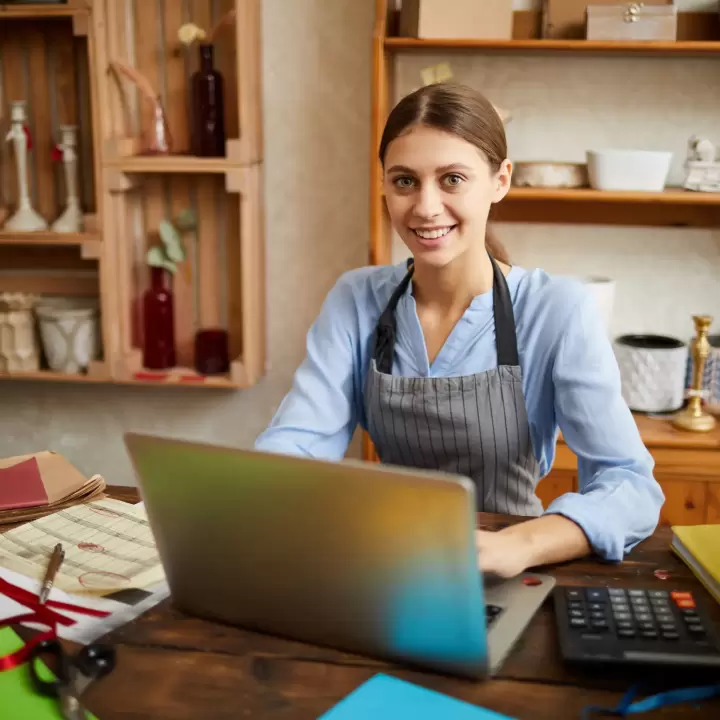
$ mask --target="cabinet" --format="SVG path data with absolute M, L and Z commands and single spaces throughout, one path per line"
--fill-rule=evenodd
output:
M 57 169 L 51 166 L 50 149 L 60 124 L 79 124 L 81 201 L 87 214 L 84 233 L 0 233 L 0 291 L 96 298 L 100 306 L 102 354 L 84 373 L 39 372 L 0 374 L 0 378 L 205 388 L 246 388 L 264 376 L 266 358 L 261 35 L 260 0 L 196 0 L 142 3 L 125 0 L 71 0 L 64 4 L 0 4 L 0 59 L 4 89 L 0 114 L 5 135 L 10 101 L 27 101 L 35 144 L 31 157 L 33 195 L 42 213 L 49 216 L 57 214 Z M 188 209 L 198 218 L 194 228 L 184 235 L 185 255 L 172 279 L 177 366 L 153 372 L 143 367 L 141 298 L 149 283 L 148 248 L 158 244 L 160 225 Z M 214 41 L 216 66 L 224 77 L 226 142 L 224 156 L 196 157 L 190 151 L 191 75 L 198 65 L 198 45 L 184 47 L 178 38 L 179 27 L 191 21 L 207 31 L 230 12 L 235 19 L 222 27 Z M 164 107 L 172 143 L 170 154 L 147 154 L 143 141 L 153 124 L 153 107 L 133 83 L 113 69 L 118 61 L 142 73 Z M 221 328 L 227 332 L 231 369 L 223 374 L 203 375 L 194 370 L 194 341 L 197 330 Z M 12 155 L 4 151 L 1 165 L 5 190 L 0 198 L 0 221 L 15 201 Z
M 675 429 L 667 420 L 651 418 L 644 415 L 636 415 L 635 419 L 645 444 L 655 460 L 655 476 L 664 491 L 666 500 L 661 512 L 661 525 L 687 525 L 709 523 L 720 523 L 720 426 L 709 433 L 691 433 Z M 558 441 L 556 457 L 551 472 L 538 484 L 538 494 L 545 507 L 555 498 L 566 492 L 577 490 L 577 458 L 560 436 Z

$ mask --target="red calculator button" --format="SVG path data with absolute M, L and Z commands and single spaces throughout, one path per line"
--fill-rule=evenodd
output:
M 692 598 L 688 600 L 680 600 L 676 601 L 676 605 L 680 608 L 689 609 L 694 609 L 696 606 L 695 602 Z
M 693 599 L 692 594 L 689 592 L 672 591 L 670 594 L 673 600 L 677 601 L 676 602 L 684 600 L 688 600 L 692 601 Z

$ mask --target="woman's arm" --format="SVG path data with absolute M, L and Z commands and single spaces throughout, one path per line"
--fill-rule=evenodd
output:
M 481 566 L 503 575 L 514 575 L 529 567 L 570 560 L 592 553 L 607 561 L 619 562 L 632 547 L 652 534 L 657 525 L 664 495 L 653 475 L 654 461 L 644 445 L 633 417 L 621 394 L 619 369 L 604 326 L 589 295 L 583 292 L 567 322 L 552 365 L 555 416 L 568 446 L 578 457 L 578 492 L 565 494 L 552 502 L 543 516 L 494 533 L 478 533 L 479 559 Z
M 346 275 L 341 277 L 329 293 L 318 316 L 308 332 L 306 346 L 306 357 L 295 372 L 292 387 L 281 403 L 268 428 L 256 439 L 255 450 L 300 455 L 337 461 L 343 458 L 358 421 L 359 354 L 357 332 L 357 315 L 351 283 Z

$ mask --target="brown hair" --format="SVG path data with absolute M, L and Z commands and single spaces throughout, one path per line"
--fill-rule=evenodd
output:
M 507 142 L 503 123 L 492 103 L 479 91 L 464 85 L 445 83 L 426 85 L 404 97 L 393 109 L 388 117 L 380 142 L 379 157 L 383 166 L 389 144 L 395 139 L 413 126 L 420 125 L 438 129 L 455 135 L 474 145 L 485 157 L 492 171 L 496 173 L 507 156 Z M 510 263 L 508 253 L 492 231 L 488 229 L 485 240 L 486 248 L 494 258 L 506 264 Z

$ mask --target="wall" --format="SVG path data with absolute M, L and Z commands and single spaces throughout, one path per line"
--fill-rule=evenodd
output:
M 253 390 L 231 393 L 0 382 L 0 457 L 48 448 L 62 452 L 85 473 L 101 472 L 110 483 L 134 483 L 121 438 L 125 430 L 146 431 L 242 446 L 250 444 L 279 403 L 303 354 L 305 333 L 329 288 L 342 271 L 366 263 L 368 231 L 368 182 L 370 107 L 370 38 L 374 8 L 372 0 L 264 0 L 264 24 L 269 336 L 270 374 Z M 455 55 L 450 59 L 457 78 L 472 82 L 515 115 L 508 129 L 512 159 L 581 160 L 586 148 L 616 145 L 673 149 L 677 154 L 672 179 L 677 181 L 688 135 L 704 132 L 720 143 L 717 101 L 720 85 L 717 61 L 692 59 L 480 56 Z M 563 273 L 610 275 L 619 283 L 612 331 L 662 331 L 687 338 L 692 332 L 691 312 L 719 312 L 720 233 L 699 231 L 589 227 L 505 225 L 499 229 L 516 263 Z M 419 68 L 446 58 L 405 56 L 399 63 L 400 89 L 410 89 L 419 83 Z
M 100 473 L 112 484 L 134 484 L 133 474 L 122 443 L 122 432 L 134 430 L 247 447 L 265 426 L 289 386 L 294 369 L 303 357 L 305 334 L 324 297 L 340 273 L 368 261 L 368 188 L 370 109 L 370 45 L 375 3 L 352 0 L 263 0 L 269 343 L 270 373 L 252 390 L 235 392 L 113 387 L 0 381 L 0 458 L 49 448 L 62 453 L 86 474 Z M 351 452 L 359 453 L 357 442 Z

